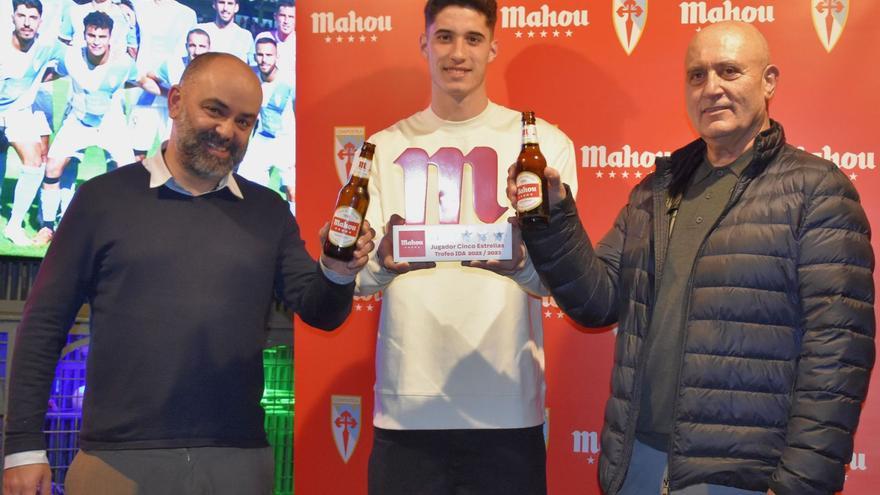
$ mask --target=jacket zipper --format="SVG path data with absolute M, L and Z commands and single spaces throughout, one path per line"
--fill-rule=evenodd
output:
M 676 424 L 676 416 L 678 408 L 679 394 L 681 386 L 680 379 L 684 361 L 684 349 L 688 334 L 689 311 L 693 288 L 693 280 L 698 260 L 702 257 L 708 237 L 713 233 L 739 199 L 752 178 L 748 177 L 745 173 L 757 159 L 757 152 L 738 181 L 730 198 L 719 216 L 702 240 L 690 272 L 686 289 L 687 297 L 685 301 L 683 310 L 684 320 L 683 337 L 680 344 L 678 369 L 675 380 L 676 386 L 675 395 L 673 399 L 672 418 L 672 424 L 667 447 L 667 476 L 665 486 L 670 492 L 674 487 L 671 470 L 673 455 L 672 445 L 675 436 Z

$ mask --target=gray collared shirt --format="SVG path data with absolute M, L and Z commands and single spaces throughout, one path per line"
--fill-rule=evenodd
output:
M 706 157 L 694 173 L 682 198 L 672 224 L 667 253 L 657 299 L 653 309 L 646 344 L 648 348 L 637 430 L 637 439 L 655 449 L 666 452 L 673 420 L 672 415 L 687 321 L 688 285 L 700 248 L 722 214 L 740 177 L 753 158 L 754 152 L 750 149 L 729 165 L 715 168 Z
M 155 188 L 165 185 L 174 191 L 187 196 L 198 196 L 220 190 L 227 187 L 233 195 L 240 199 L 243 199 L 243 195 L 231 172 L 220 180 L 217 185 L 213 190 L 200 194 L 195 194 L 183 188 L 173 177 L 164 159 L 165 144 L 159 152 L 144 159 L 143 164 L 150 175 L 150 179 L 149 188 Z

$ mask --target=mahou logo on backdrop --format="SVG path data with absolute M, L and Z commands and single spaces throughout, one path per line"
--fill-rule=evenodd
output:
M 830 145 L 824 145 L 818 151 L 808 150 L 801 146 L 798 146 L 799 149 L 810 152 L 812 154 L 832 162 L 846 174 L 851 181 L 856 181 L 861 173 L 873 172 L 876 168 L 876 159 L 875 152 L 864 151 L 860 152 L 844 152 L 833 149 Z
M 726 21 L 740 21 L 748 23 L 769 23 L 775 21 L 773 5 L 741 5 L 730 0 L 725 0 L 721 2 L 697 1 L 683 1 L 679 3 L 681 24 L 690 25 L 701 25 Z
M 588 464 L 595 464 L 600 450 L 599 433 L 596 431 L 580 430 L 576 430 L 571 432 L 572 440 L 572 452 L 576 454 L 581 454 L 586 455 Z
M 577 31 L 583 29 L 589 25 L 589 13 L 587 9 L 580 9 L 570 10 L 553 8 L 548 4 L 544 4 L 537 8 L 514 5 L 499 7 L 502 30 L 512 30 L 515 38 L 527 40 L 534 39 L 561 38 L 572 38 Z
M 334 43 L 340 44 L 345 43 L 357 43 L 378 42 L 381 33 L 392 31 L 392 19 L 391 15 L 367 16 L 358 15 L 353 9 L 344 14 L 338 14 L 334 12 L 315 12 L 310 15 L 312 23 L 312 34 L 321 35 L 327 44 Z
M 647 21 L 648 9 L 648 0 L 612 0 L 612 19 L 619 42 L 629 56 L 637 45 L 645 27 Z
M 826 50 L 829 54 L 839 39 L 845 27 L 849 12 L 849 0 L 814 0 L 811 4 L 811 11 L 813 23 L 819 38 Z
M 640 179 L 652 172 L 657 158 L 671 155 L 672 151 L 639 151 L 628 144 L 616 149 L 602 145 L 586 145 L 581 147 L 581 168 L 596 169 L 594 174 L 596 178 L 602 179 L 606 178 L 613 179 L 619 178 L 624 179 Z

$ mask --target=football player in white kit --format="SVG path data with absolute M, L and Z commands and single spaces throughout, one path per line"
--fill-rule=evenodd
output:
M 291 210 L 295 210 L 295 115 L 294 111 L 295 97 L 295 89 L 292 76 L 283 74 L 277 67 L 277 45 L 273 38 L 261 38 L 256 41 L 255 50 L 255 61 L 257 65 L 254 69 L 261 81 L 263 96 L 263 101 L 256 127 L 245 156 L 238 169 L 238 174 L 247 179 L 265 186 L 269 183 L 270 168 L 278 168 Z
M 54 233 L 55 221 L 61 201 L 60 178 L 71 156 L 90 146 L 99 146 L 107 152 L 116 165 L 126 165 L 134 160 L 121 103 L 122 91 L 126 84 L 136 85 L 137 73 L 134 61 L 126 55 L 111 56 L 110 38 L 112 34 L 113 20 L 104 12 L 91 12 L 84 19 L 86 48 L 69 48 L 57 70 L 60 75 L 70 75 L 72 91 L 70 112 L 65 118 L 49 150 L 41 197 L 42 227 L 33 241 L 38 245 L 48 244 Z
M 12 0 L 13 12 L 12 16 L 13 30 L 10 37 L 0 42 L 0 126 L 22 163 L 15 190 L 11 216 L 3 232 L 6 237 L 16 245 L 30 245 L 31 241 L 23 229 L 22 224 L 43 179 L 46 146 L 50 130 L 44 116 L 33 112 L 32 107 L 38 89 L 48 66 L 64 54 L 63 45 L 55 39 L 40 39 L 39 33 L 42 17 L 42 3 L 38 0 Z M 5 166 L 0 180 L 5 176 Z
M 295 71 L 296 50 L 295 15 L 295 6 L 293 0 L 279 0 L 274 16 L 275 22 L 275 29 L 261 32 L 254 39 L 271 38 L 275 40 L 277 45 L 277 65 L 282 72 L 292 75 Z
M 198 24 L 199 28 L 204 29 L 210 35 L 212 46 L 212 51 L 232 54 L 250 65 L 253 59 L 254 38 L 251 32 L 238 25 L 235 21 L 235 16 L 239 9 L 239 0 L 213 0 L 213 7 L 216 13 L 214 21 Z
M 160 96 L 165 99 L 172 85 L 179 83 L 185 69 L 191 61 L 200 55 L 206 53 L 211 50 L 211 44 L 209 34 L 200 28 L 193 28 L 186 35 L 186 55 L 182 56 L 174 55 L 160 65 L 155 72 L 150 72 L 139 80 L 141 87 L 147 92 L 156 96 Z M 169 138 L 170 130 L 170 119 L 161 127 L 160 137 L 163 141 Z
M 196 26 L 197 22 L 195 11 L 175 0 L 132 0 L 136 12 L 140 38 L 137 62 L 138 76 L 141 80 L 150 73 L 155 73 L 161 64 L 172 57 L 186 55 L 183 45 L 189 31 Z M 141 161 L 153 147 L 157 137 L 162 138 L 167 134 L 165 127 L 168 120 L 167 100 L 136 88 L 136 103 L 132 111 L 130 120 L 136 158 Z

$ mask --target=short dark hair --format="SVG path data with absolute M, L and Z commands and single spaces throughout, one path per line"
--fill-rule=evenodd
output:
M 35 8 L 41 16 L 43 12 L 43 6 L 41 0 L 13 0 L 12 3 L 14 12 L 18 7 L 23 5 L 27 8 Z
M 279 0 L 276 8 L 276 12 L 279 12 L 282 7 L 291 7 L 295 8 L 295 1 L 293 0 Z
M 90 26 L 102 29 L 107 29 L 112 32 L 114 23 L 111 17 L 107 13 L 96 11 L 94 11 L 87 14 L 83 20 L 84 29 Z
M 497 18 L 497 4 L 495 0 L 428 0 L 424 9 L 425 21 L 426 27 L 431 25 L 434 21 L 437 15 L 444 9 L 451 6 L 455 6 L 467 8 L 477 11 L 485 16 L 487 25 L 493 32 Z
M 199 28 L 193 28 L 187 32 L 185 39 L 188 44 L 190 36 L 194 34 L 201 35 L 205 36 L 208 40 L 210 44 L 211 38 L 209 34 L 206 30 Z
M 265 36 L 263 36 L 258 38 L 255 42 L 255 48 L 257 45 L 264 44 L 271 44 L 277 47 L 277 41 L 271 37 Z

